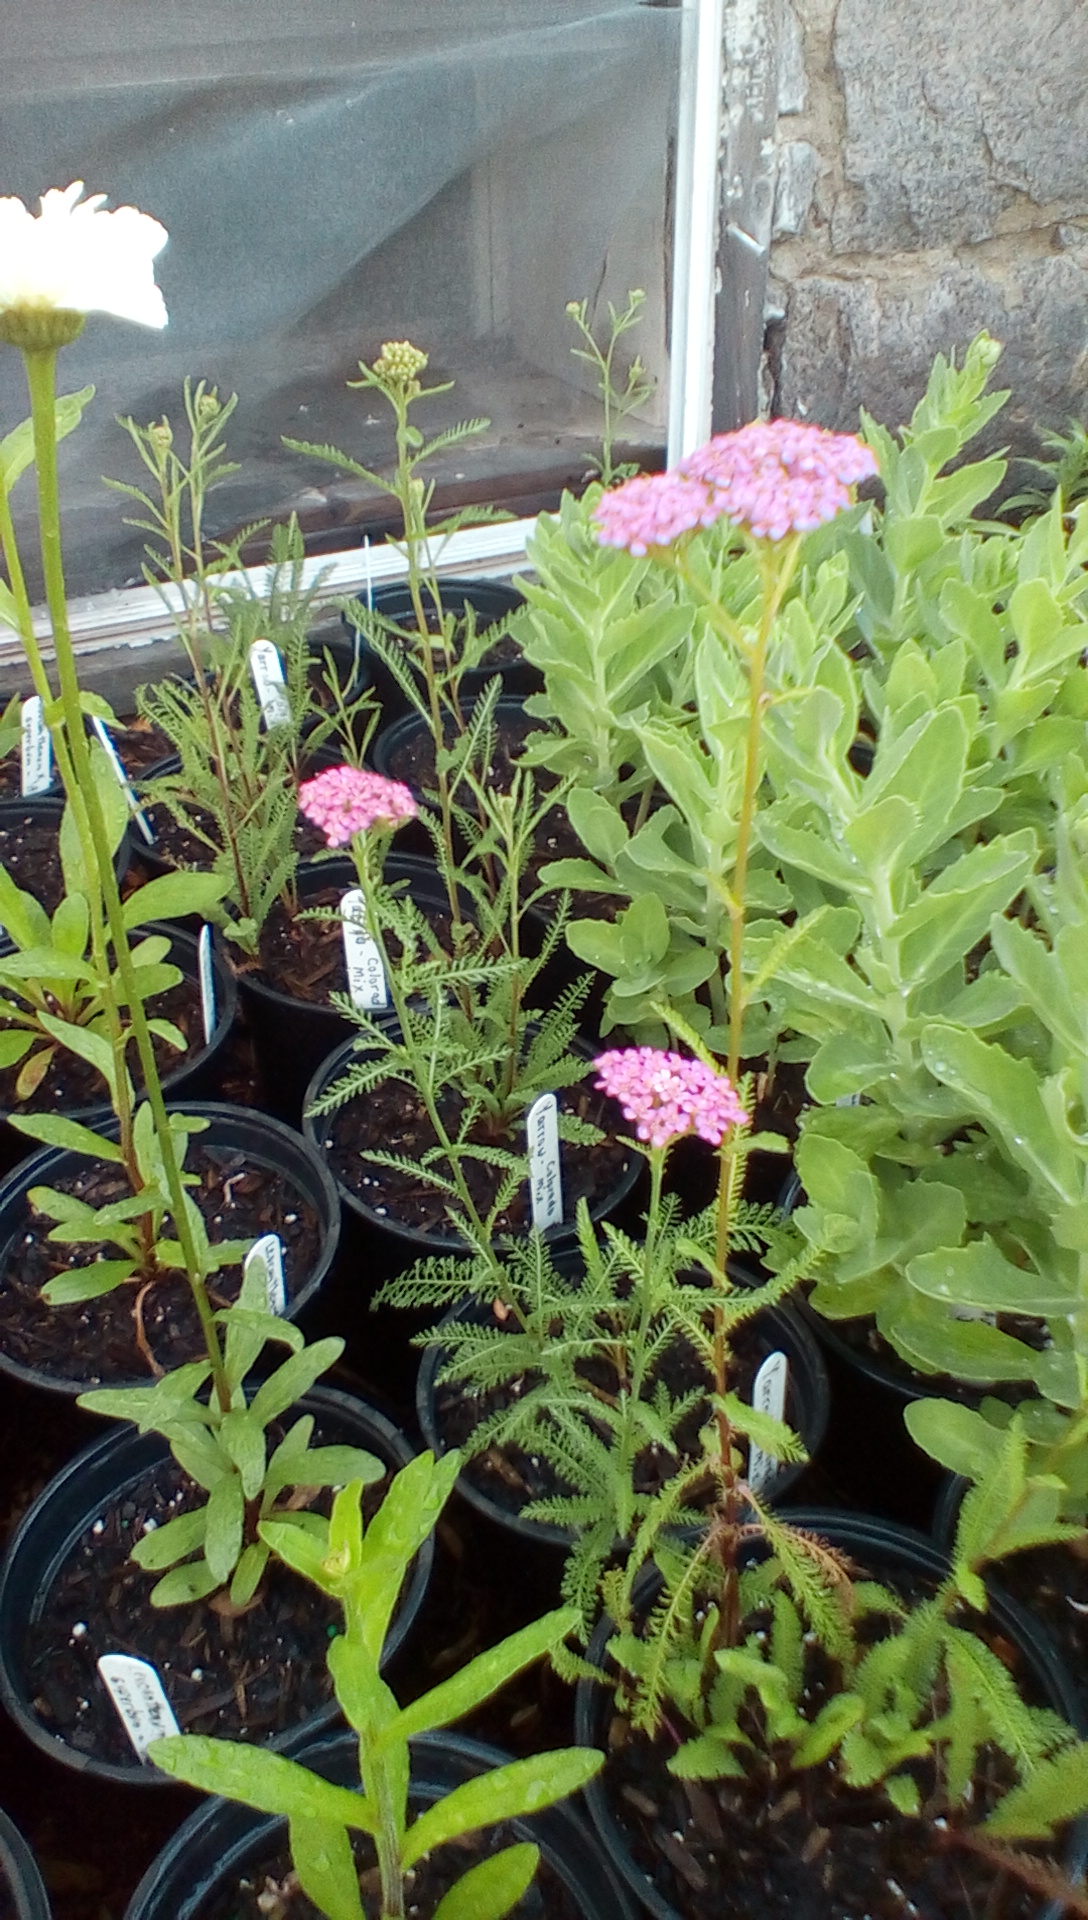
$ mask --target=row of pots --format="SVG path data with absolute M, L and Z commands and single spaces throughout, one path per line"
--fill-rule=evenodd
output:
M 658 1920 L 680 1920 L 675 1899 L 676 1869 L 660 1858 L 651 1865 L 631 1804 L 609 1792 L 607 1772 L 585 1790 L 593 1837 L 568 1807 L 513 1824 L 512 1838 L 535 1840 L 573 1907 L 533 1907 L 533 1912 L 573 1912 L 585 1920 L 630 1920 L 634 1906 Z M 126 1920 L 199 1920 L 234 1887 L 256 1888 L 282 1863 L 286 1824 L 224 1802 L 210 1801 L 187 1820 L 143 1878 L 126 1913 Z M 947 1564 L 936 1547 L 923 1537 L 885 1523 L 818 1510 L 796 1510 L 794 1519 L 852 1557 L 867 1573 L 894 1583 L 896 1573 L 938 1582 Z M 1086 1731 L 1084 1701 L 1027 1613 L 995 1587 L 989 1592 L 988 1629 L 1014 1648 L 1027 1690 Z M 412 1806 L 422 1807 L 504 1757 L 474 1741 L 448 1736 L 426 1736 L 413 1743 Z M 13 1833 L 0 1824 L 0 1865 L 14 1888 L 18 1920 L 43 1920 L 48 1912 L 33 1863 Z M 309 1738 L 295 1749 L 308 1766 L 341 1784 L 358 1784 L 355 1736 L 341 1733 Z M 739 1869 L 730 1862 L 726 1835 L 720 1867 L 734 1891 L 735 1910 L 744 1916 L 788 1911 L 789 1887 L 810 1871 L 807 1861 L 780 1859 L 785 1896 L 769 1885 L 757 1907 L 747 1903 Z M 582 1680 L 575 1701 L 576 1739 L 582 1745 L 610 1748 L 608 1688 Z M 1088 1835 L 1082 1825 L 1072 1837 L 1065 1864 L 1072 1875 L 1082 1873 L 1088 1852 Z M 610 1623 L 603 1621 L 589 1651 L 590 1661 L 603 1668 Z M 1038 1920 L 1059 1920 L 1060 1903 L 1043 1903 Z M 684 1877 L 690 1885 L 700 1870 L 697 1850 L 690 1855 Z M 666 1817 L 684 1818 L 672 1807 Z

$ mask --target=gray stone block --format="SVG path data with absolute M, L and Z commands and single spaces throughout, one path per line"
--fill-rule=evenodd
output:
M 1040 206 L 1061 205 L 1067 213 L 1088 208 L 1088 7 L 1080 0 L 975 0 L 955 8 L 943 0 L 839 0 L 832 46 L 845 104 L 844 183 L 831 218 L 834 252 L 878 252 L 979 242 L 994 235 L 1002 214 L 1024 197 Z
M 861 404 L 888 426 L 905 421 L 919 398 L 935 355 L 961 349 L 983 328 L 1007 344 L 993 384 L 1012 389 L 1012 398 L 989 430 L 989 446 L 1008 444 L 1016 453 L 1035 451 L 1038 426 L 1064 426 L 1072 410 L 1084 410 L 1088 373 L 1088 248 L 1061 253 L 1032 252 L 1027 257 L 909 265 L 837 278 L 813 270 L 783 291 L 787 314 L 777 350 L 774 412 L 809 419 L 838 430 L 855 430 Z
M 772 237 L 798 234 L 803 226 L 812 200 L 816 182 L 822 163 L 818 151 L 808 141 L 789 141 L 779 148 L 772 228 Z

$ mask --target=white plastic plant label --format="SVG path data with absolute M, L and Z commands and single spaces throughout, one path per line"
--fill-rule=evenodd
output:
M 156 1669 L 151 1665 L 133 1656 L 122 1654 L 108 1654 L 100 1657 L 96 1664 L 135 1751 L 141 1760 L 145 1759 L 148 1746 L 157 1739 L 178 1735 L 180 1729 Z
M 284 1274 L 282 1242 L 277 1234 L 270 1233 L 257 1240 L 245 1255 L 244 1272 L 247 1277 L 254 1262 L 259 1262 L 263 1265 L 266 1282 L 266 1298 L 269 1312 L 280 1316 L 285 1313 L 287 1302 Z
M 250 670 L 265 726 L 269 730 L 280 725 L 288 724 L 291 719 L 291 710 L 284 679 L 282 660 L 274 644 L 267 640 L 258 640 L 251 645 L 249 654 Z
M 340 907 L 349 995 L 354 1006 L 362 1011 L 374 1011 L 386 1008 L 388 1004 L 388 990 L 378 946 L 367 932 L 365 901 L 361 889 L 348 890 L 341 898 Z
M 50 735 L 44 721 L 43 703 L 40 696 L 35 695 L 23 700 L 21 707 L 21 793 L 24 798 L 47 792 L 52 783 L 52 745 Z
M 753 1385 L 752 1405 L 755 1409 L 778 1421 L 784 1420 L 788 1379 L 788 1360 L 785 1353 L 779 1350 L 767 1356 L 758 1369 Z M 777 1473 L 779 1463 L 753 1443 L 750 1448 L 748 1475 L 749 1484 L 756 1493 L 760 1492 Z
M 557 1100 L 553 1092 L 540 1095 L 529 1110 L 526 1123 L 528 1139 L 532 1222 L 535 1229 L 542 1230 L 561 1224 L 563 1218 L 563 1201 L 557 1118 Z
M 151 846 L 154 842 L 154 834 L 144 814 L 139 807 L 135 794 L 106 726 L 98 716 L 94 716 L 92 724 L 127 800 L 130 812 L 147 844 Z
M 217 1025 L 216 987 L 212 947 L 212 928 L 206 923 L 200 933 L 198 945 L 198 958 L 204 1038 L 206 1046 L 211 1043 Z

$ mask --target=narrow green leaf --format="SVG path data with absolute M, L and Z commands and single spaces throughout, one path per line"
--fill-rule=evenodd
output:
M 407 1836 L 401 1864 L 406 1868 L 443 1842 L 520 1815 L 536 1812 L 582 1789 L 603 1765 L 604 1754 L 585 1749 L 561 1749 L 528 1759 L 514 1762 L 460 1785 L 416 1819 Z
M 358 1880 L 349 1834 L 341 1822 L 297 1817 L 290 1821 L 289 1837 L 292 1862 L 304 1892 L 327 1920 L 364 1920 Z
M 444 1896 L 434 1911 L 433 1920 L 504 1920 L 526 1893 L 535 1875 L 539 1859 L 539 1849 L 531 1843 L 517 1843 L 498 1852 L 469 1870 Z
M 58 1307 L 104 1296 L 132 1277 L 137 1267 L 133 1259 L 102 1259 L 83 1267 L 69 1269 L 46 1282 L 41 1289 L 42 1296 L 49 1306 Z
M 579 1623 L 578 1609 L 566 1608 L 553 1611 L 472 1660 L 465 1667 L 402 1710 L 381 1736 L 376 1751 L 435 1728 L 442 1728 L 463 1717 L 529 1664 L 558 1648 Z
M 373 1833 L 375 1824 L 375 1811 L 363 1795 L 328 1783 L 298 1763 L 258 1747 L 199 1736 L 176 1736 L 150 1744 L 148 1755 L 155 1765 L 172 1777 L 207 1792 L 238 1801 L 261 1812 L 295 1820 L 323 1820 Z

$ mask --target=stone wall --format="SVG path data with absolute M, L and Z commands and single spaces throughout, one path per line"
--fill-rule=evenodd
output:
M 770 223 L 761 400 L 773 410 L 848 429 L 862 403 L 889 425 L 909 415 L 935 354 L 961 347 L 982 327 L 1006 344 L 997 378 L 1013 395 L 990 435 L 1021 452 L 1034 451 L 1038 426 L 1063 426 L 1088 406 L 1088 6 L 1083 0 L 779 0 L 760 0 L 777 49 L 773 134 L 774 197 Z M 730 0 L 733 24 L 751 14 L 746 0 Z

